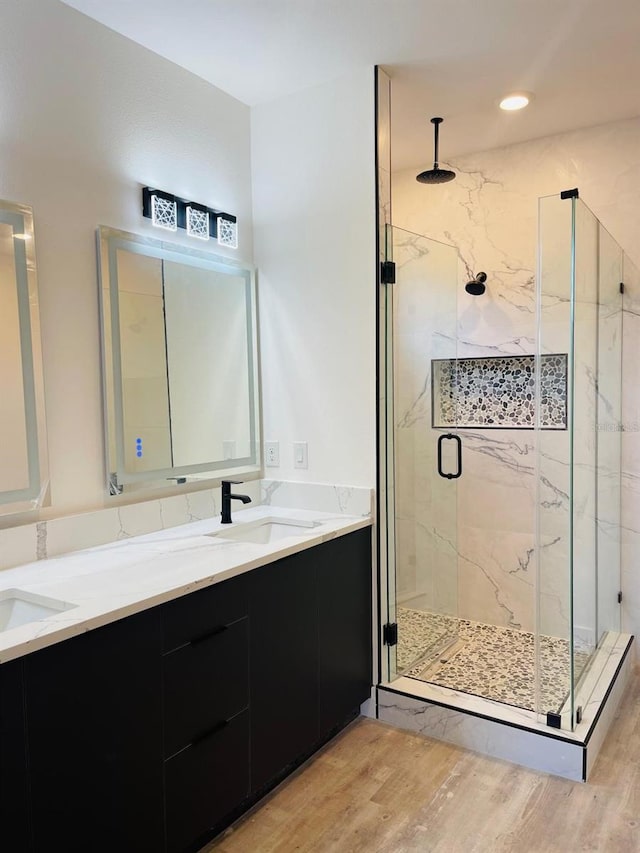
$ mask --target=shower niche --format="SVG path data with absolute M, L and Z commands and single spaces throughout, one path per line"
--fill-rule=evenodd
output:
M 576 193 L 540 199 L 534 305 L 511 315 L 498 306 L 491 275 L 481 295 L 464 290 L 469 275 L 456 247 L 388 225 L 385 241 L 387 256 L 396 266 L 396 283 L 383 286 L 381 325 L 386 356 L 383 416 L 387 433 L 385 471 L 387 592 L 382 624 L 397 626 L 398 644 L 382 644 L 383 682 L 378 689 L 379 718 L 493 755 L 578 780 L 586 779 L 630 672 L 630 636 L 622 633 L 620 598 L 620 522 L 623 298 L 620 281 L 640 282 L 638 271 Z M 509 337 L 509 315 L 519 330 Z M 489 319 L 503 322 L 499 333 Z
M 516 428 L 533 430 L 536 425 L 536 359 L 534 355 L 515 355 L 449 359 L 435 359 L 431 361 L 432 410 L 432 428 L 453 427 L 483 429 Z M 567 354 L 547 354 L 540 358 L 540 429 L 567 429 Z

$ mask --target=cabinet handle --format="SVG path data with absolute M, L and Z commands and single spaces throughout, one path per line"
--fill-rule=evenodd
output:
M 229 628 L 232 623 L 219 626 L 205 633 L 194 638 L 189 641 L 191 645 L 196 645 L 205 641 L 223 632 Z

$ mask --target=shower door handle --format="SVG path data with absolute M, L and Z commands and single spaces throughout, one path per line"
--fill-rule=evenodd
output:
M 450 434 L 444 434 L 439 437 L 437 445 L 437 458 L 438 472 L 441 477 L 449 479 L 456 479 L 460 477 L 462 473 L 462 443 L 460 438 L 458 435 Z M 455 473 L 444 473 L 442 466 L 442 448 L 444 440 L 454 440 L 457 445 L 457 469 Z

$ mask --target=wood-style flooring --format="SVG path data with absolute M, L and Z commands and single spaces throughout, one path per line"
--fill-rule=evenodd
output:
M 441 853 L 640 853 L 640 674 L 634 674 L 588 784 L 575 783 L 488 758 L 361 717 L 235 825 L 200 853 L 403 853 L 408 850 Z

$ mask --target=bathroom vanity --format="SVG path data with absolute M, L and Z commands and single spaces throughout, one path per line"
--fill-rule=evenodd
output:
M 8 853 L 184 853 L 196 849 L 241 814 L 357 715 L 372 691 L 372 568 L 370 516 L 344 516 L 339 486 L 336 513 L 258 505 L 231 515 L 223 484 L 223 517 L 164 528 L 167 518 L 202 518 L 196 506 L 206 490 L 126 505 L 121 497 L 176 491 L 176 485 L 236 478 L 256 481 L 262 470 L 255 272 L 250 266 L 204 251 L 102 227 L 97 233 L 107 489 L 114 505 L 78 518 L 70 516 L 25 525 L 14 541 L 34 543 L 28 560 L 59 552 L 71 530 L 77 541 L 111 543 L 0 572 L 0 851 Z M 48 482 L 40 365 L 32 219 L 30 209 L 0 202 L 0 265 L 8 282 L 5 313 L 14 317 L 9 359 L 15 393 L 5 406 L 15 440 L 6 438 L 0 486 L 0 513 L 31 510 L 46 502 Z M 143 536 L 128 536 L 127 514 L 137 531 L 156 530 Z M 16 557 L 0 555 L 5 566 Z M 210 492 L 208 516 L 215 506 Z
M 315 525 L 270 543 L 252 542 L 267 508 L 257 507 L 237 515 L 242 519 L 221 534 L 219 523 L 210 520 L 51 560 L 46 573 L 42 563 L 3 572 L 8 583 L 73 601 L 78 606 L 0 634 L 0 804 L 3 848 L 16 853 L 45 850 L 174 853 L 195 850 L 262 796 L 357 715 L 371 691 L 371 520 L 297 512 Z

